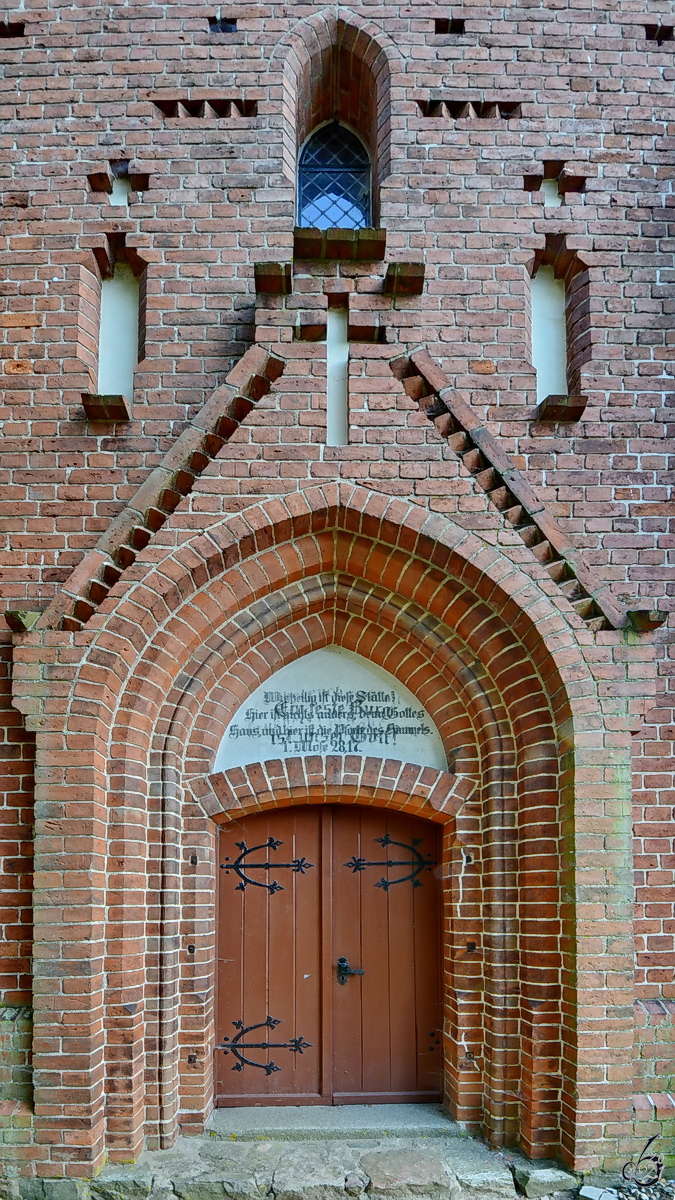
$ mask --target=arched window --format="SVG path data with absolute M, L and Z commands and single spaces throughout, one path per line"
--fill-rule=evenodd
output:
M 358 229 L 371 226 L 371 166 L 368 152 L 359 138 L 346 127 L 335 121 L 322 126 L 307 141 L 300 155 L 298 221 L 299 226 L 321 229 L 336 228 Z

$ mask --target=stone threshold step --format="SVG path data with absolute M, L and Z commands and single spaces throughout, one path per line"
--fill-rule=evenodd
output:
M 463 1138 L 469 1136 L 463 1128 L 448 1117 L 441 1105 L 426 1104 L 375 1105 L 246 1107 L 217 1109 L 208 1121 L 207 1132 L 213 1138 L 247 1141 L 264 1138 L 277 1141 L 318 1139 L 325 1140 L 375 1139 L 392 1137 L 405 1138 Z
M 145 1151 L 134 1166 L 107 1166 L 96 1179 L 82 1186 L 75 1197 L 44 1196 L 44 1200 L 347 1200 L 351 1196 L 363 1200 L 517 1200 L 512 1173 L 501 1155 L 467 1137 L 377 1138 L 370 1136 L 368 1140 L 320 1138 L 284 1141 L 260 1137 L 243 1140 L 202 1136 L 180 1139 L 170 1151 Z M 35 1196 L 21 1193 L 20 1200 L 35 1200 Z

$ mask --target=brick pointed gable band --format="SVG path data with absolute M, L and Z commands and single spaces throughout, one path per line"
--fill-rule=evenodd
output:
M 220 386 L 178 438 L 163 460 L 150 474 L 129 503 L 114 519 L 95 547 L 87 553 L 36 624 L 38 628 L 60 628 L 74 633 L 82 628 L 107 596 L 109 591 L 168 519 L 181 500 L 191 492 L 197 480 L 250 412 L 284 370 L 285 360 L 255 344 L 247 350 Z
M 63 588 L 36 622 L 36 628 L 57 628 L 73 632 L 82 629 L 126 570 L 164 524 L 242 422 L 285 370 L 285 358 L 258 345 L 250 347 L 155 469 L 76 568 Z M 425 350 L 419 349 L 391 361 L 392 372 L 469 470 L 472 478 L 525 543 L 590 630 L 621 629 L 629 625 L 629 614 L 607 596 L 600 594 L 591 571 L 580 560 L 580 554 L 549 513 L 517 466 L 471 409 Z
M 486 493 L 492 504 L 520 536 L 592 632 L 628 625 L 628 613 L 605 595 L 599 594 L 593 574 L 580 560 L 579 553 L 537 496 L 521 471 L 450 383 L 449 379 L 425 351 L 420 349 L 392 361 L 391 368 L 409 397 L 414 400 L 459 457 L 480 490 Z

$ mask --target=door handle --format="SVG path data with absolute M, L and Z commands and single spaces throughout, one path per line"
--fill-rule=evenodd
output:
M 336 966 L 338 983 L 342 985 L 346 984 L 351 976 L 364 976 L 364 970 L 360 968 L 351 968 L 346 957 L 342 956 L 338 958 Z

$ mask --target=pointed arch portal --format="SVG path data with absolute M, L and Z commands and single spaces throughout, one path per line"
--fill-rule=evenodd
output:
M 591 913 L 583 938 L 572 920 L 569 897 L 584 897 L 584 871 L 596 878 L 595 831 L 609 819 L 614 840 L 620 824 L 592 783 L 603 763 L 615 772 L 620 748 L 614 730 L 605 751 L 597 738 L 603 720 L 598 692 L 572 621 L 509 555 L 438 515 L 352 485 L 331 484 L 265 502 L 136 561 L 135 577 L 116 585 L 81 634 L 33 630 L 15 648 L 14 700 L 37 735 L 36 856 L 46 863 L 59 837 L 59 869 L 78 878 L 83 854 L 88 864 L 88 894 L 78 893 L 78 920 L 54 962 L 49 931 L 62 920 L 63 895 L 48 872 L 36 879 L 35 975 L 50 985 L 36 990 L 36 1131 L 68 1153 L 79 1154 L 85 1112 L 90 1161 L 130 1159 L 146 1145 L 170 1145 L 179 1131 L 201 1130 L 216 1098 L 220 1070 L 234 1058 L 216 1046 L 253 1023 L 284 1019 L 248 1042 L 317 1038 L 280 1011 L 216 1013 L 216 886 L 227 878 L 237 899 L 287 902 L 290 889 L 237 888 L 218 843 L 240 821 L 256 820 L 293 823 L 297 813 L 346 813 L 346 823 L 374 819 L 386 823 L 338 853 L 333 865 L 365 905 L 425 891 L 393 882 L 401 867 L 346 869 L 354 858 L 376 863 L 383 836 L 407 845 L 433 831 L 422 857 L 438 862 L 443 921 L 441 1008 L 442 1047 L 442 1095 L 452 1115 L 496 1144 L 518 1143 L 532 1155 L 581 1157 L 574 1144 L 575 1108 L 600 1096 L 583 1036 L 586 1006 L 593 1029 L 599 1003 L 615 1016 L 622 1011 L 620 962 L 631 941 L 618 933 L 608 951 L 602 995 L 591 986 L 599 968 Z M 256 761 L 216 767 L 218 750 L 237 716 L 289 664 L 297 671 L 327 646 L 350 653 L 393 680 L 397 708 L 409 693 L 442 744 L 443 760 L 415 758 L 414 745 L 359 744 L 360 753 L 261 750 Z M 367 976 L 337 982 L 337 958 L 365 970 L 355 947 L 340 948 L 334 938 L 322 978 L 351 1003 Z M 83 1090 L 74 1098 L 55 1093 L 54 1055 L 83 1055 Z M 625 900 L 621 876 L 606 883 L 605 900 L 618 918 Z M 339 1088 L 332 1077 L 333 1094 L 385 1091 L 381 1079 Z M 68 982 L 80 974 L 85 945 L 88 987 L 73 991 Z M 316 860 L 316 850 L 299 847 L 281 861 Z M 318 877 L 293 871 L 298 885 Z M 408 832 L 393 837 L 399 818 Z

